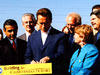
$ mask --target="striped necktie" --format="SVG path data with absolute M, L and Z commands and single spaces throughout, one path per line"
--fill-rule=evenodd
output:
M 12 45 L 15 52 L 16 50 L 16 45 L 13 39 L 13 44 Z

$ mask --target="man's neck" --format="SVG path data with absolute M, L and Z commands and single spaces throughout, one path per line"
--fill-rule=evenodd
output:
M 100 31 L 98 30 L 93 29 L 93 32 L 94 36 Z
M 51 28 L 50 26 L 48 30 L 41 30 L 41 32 L 45 33 L 49 33 L 51 29 Z

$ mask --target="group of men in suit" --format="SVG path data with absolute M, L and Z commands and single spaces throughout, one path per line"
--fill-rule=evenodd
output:
M 21 64 L 27 64 L 46 63 L 51 62 L 53 66 L 53 75 L 66 75 L 69 64 L 67 64 L 67 62 L 69 62 L 70 53 L 70 49 L 69 42 L 68 43 L 69 36 L 60 31 L 56 29 L 51 26 L 52 20 L 52 15 L 51 11 L 47 8 L 43 8 L 38 10 L 36 15 L 37 19 L 37 22 L 35 19 L 34 15 L 30 13 L 24 14 L 22 17 L 22 22 L 24 29 L 25 27 L 26 34 L 23 35 L 18 37 L 17 39 L 16 35 L 17 37 L 18 26 L 15 20 L 11 19 L 9 19 L 5 21 L 3 26 L 3 30 L 6 36 L 6 38 L 1 41 L 0 42 L 0 65 L 4 65 Z M 36 24 L 36 22 L 39 27 L 40 28 L 35 27 Z M 67 65 L 66 67 L 65 62 Z M 67 56 L 67 58 L 64 57 Z M 65 53 L 66 52 L 68 53 Z
M 36 15 L 37 19 L 37 23 L 40 27 L 42 29 L 34 33 L 32 33 L 28 40 L 27 45 L 27 47 L 25 55 L 25 63 L 29 64 L 40 63 L 46 63 L 51 62 L 53 66 L 52 65 L 53 69 L 53 75 L 65 75 L 67 71 L 66 69 L 66 72 L 64 67 L 66 67 L 64 66 L 69 67 L 63 64 L 65 62 L 64 59 L 64 54 L 65 50 L 70 51 L 69 49 L 68 36 L 69 35 L 66 35 L 63 33 L 55 29 L 51 26 L 52 20 L 52 14 L 50 10 L 46 8 L 43 8 L 38 10 Z M 68 54 L 69 56 L 69 53 Z
M 56 29 L 51 26 L 52 20 L 52 15 L 51 11 L 47 8 L 42 8 L 38 10 L 36 14 L 37 20 L 37 22 L 33 14 L 29 13 L 24 14 L 22 17 L 22 24 L 24 28 L 26 33 L 25 33 L 17 38 L 16 35 L 17 37 L 18 26 L 15 20 L 11 19 L 6 20 L 3 25 L 3 30 L 6 36 L 1 42 L 0 40 L 0 65 L 4 65 L 21 64 L 31 64 L 42 63 L 46 63 L 51 62 L 52 64 L 53 70 L 53 74 L 51 75 L 64 75 L 68 74 L 67 72 L 69 64 L 69 63 L 71 56 L 76 49 L 76 45 L 71 45 L 71 41 L 74 41 L 73 36 L 74 35 L 73 31 L 76 25 L 81 25 L 81 18 L 79 14 L 75 13 L 70 13 L 67 17 L 66 22 L 67 20 L 67 27 L 65 28 L 68 28 L 70 32 L 66 32 L 71 34 L 65 34 L 62 32 Z M 93 15 L 95 14 L 93 13 L 92 13 Z M 70 42 L 70 38 L 71 40 Z M 72 37 L 72 40 L 71 38 Z M 70 47 L 71 46 L 71 49 Z M 74 48 L 75 46 L 75 49 Z
M 21 64 L 25 64 L 25 61 L 24 56 L 26 51 L 27 45 L 28 36 L 31 35 L 34 30 L 34 28 L 36 21 L 34 15 L 30 13 L 27 13 L 23 15 L 22 18 L 22 22 L 24 29 L 25 27 L 26 34 L 21 36 L 17 38 L 17 36 L 18 26 L 16 21 L 12 19 L 8 19 L 4 22 L 3 26 L 3 30 L 6 36 L 3 40 L 0 41 L 0 65 L 6 65 Z

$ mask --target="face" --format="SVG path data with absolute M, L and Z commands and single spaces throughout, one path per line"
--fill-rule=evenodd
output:
M 100 30 L 100 20 L 97 16 L 93 15 L 91 15 L 91 23 L 94 29 L 96 30 Z
M 51 22 L 48 17 L 40 15 L 38 15 L 38 18 L 37 23 L 40 27 L 42 32 L 47 32 L 51 25 Z
M 81 37 L 76 33 L 74 35 L 74 42 L 78 44 L 82 42 L 83 38 Z
M 4 32 L 7 37 L 11 40 L 14 40 L 16 38 L 17 32 L 17 27 L 14 25 L 15 26 L 7 25 L 6 24 Z
M 74 31 L 75 26 L 78 26 L 76 24 L 76 20 L 72 17 L 68 17 L 66 20 L 68 28 L 69 28 L 70 33 L 73 33 Z
M 32 17 L 30 16 L 25 16 L 25 18 L 24 16 L 22 20 L 23 26 L 27 32 L 32 33 L 34 30 L 34 26 L 35 24 Z
M 4 39 L 3 38 L 3 34 L 0 34 L 0 40 Z

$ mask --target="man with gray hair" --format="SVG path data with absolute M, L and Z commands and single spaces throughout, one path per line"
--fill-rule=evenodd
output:
M 29 34 L 30 36 L 35 29 L 34 28 L 34 27 L 36 23 L 36 21 L 34 15 L 31 13 L 25 13 L 22 17 L 22 24 L 24 28 L 26 33 L 25 33 L 18 37 L 21 39 L 28 41 Z
M 79 25 L 81 25 L 81 17 L 78 13 L 72 12 L 71 14 L 70 12 L 66 18 L 67 25 L 66 26 L 68 27 L 69 33 L 74 33 L 74 28 Z
M 66 26 L 62 29 L 63 32 L 69 34 L 70 36 L 69 37 L 69 41 L 72 46 L 74 39 L 73 41 L 74 28 L 79 25 L 81 25 L 81 17 L 78 13 L 74 12 L 71 13 L 70 12 L 66 18 L 66 24 L 67 22 Z

